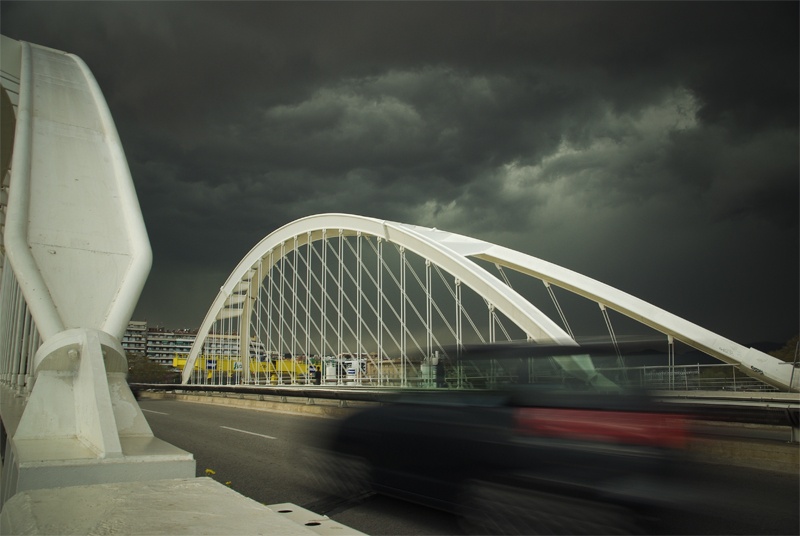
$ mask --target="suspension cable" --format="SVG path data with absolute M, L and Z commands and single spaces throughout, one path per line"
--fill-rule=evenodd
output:
M 502 277 L 505 283 L 508 287 L 513 289 L 513 288 L 501 265 L 497 263 L 495 263 L 495 265 Z
M 621 354 L 619 346 L 609 317 L 608 312 L 604 304 L 598 303 L 603 315 L 605 321 L 615 350 L 620 364 L 623 368 L 625 365 L 624 360 Z
M 575 339 L 574 333 L 572 331 L 568 323 L 565 315 L 557 299 L 553 290 L 550 285 L 547 281 L 542 280 L 542 281 L 548 292 L 553 302 L 564 325 L 568 333 L 573 340 Z

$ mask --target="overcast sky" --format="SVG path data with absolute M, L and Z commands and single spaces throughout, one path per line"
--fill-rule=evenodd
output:
M 300 217 L 325 212 L 345 212 L 443 229 L 494 242 L 561 265 L 600 280 L 741 343 L 787 340 L 799 331 L 798 140 L 798 2 L 575 3 L 194 3 L 98 2 L 20 3 L 2 0 L 2 34 L 77 54 L 89 65 L 104 92 L 124 146 L 152 245 L 155 262 L 134 318 L 173 328 L 197 327 L 230 271 L 254 244 L 275 229 Z

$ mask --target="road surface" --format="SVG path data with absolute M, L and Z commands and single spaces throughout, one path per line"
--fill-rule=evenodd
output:
M 305 447 L 321 446 L 336 424 L 334 419 L 311 416 L 275 413 L 250 409 L 169 400 L 143 399 L 140 404 L 156 436 L 194 454 L 197 464 L 197 475 L 210 477 L 263 504 L 292 502 L 371 535 L 451 535 L 464 533 L 455 516 L 423 506 L 377 495 L 368 496 L 352 502 L 342 502 L 318 489 L 308 470 L 316 462 Z M 692 469 L 701 484 L 695 491 L 699 497 L 695 511 L 666 513 L 655 529 L 660 534 L 798 534 L 800 530 L 800 489 L 798 476 L 727 466 L 692 463 Z

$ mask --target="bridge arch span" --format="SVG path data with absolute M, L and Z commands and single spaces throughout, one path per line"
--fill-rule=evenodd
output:
M 576 344 L 570 334 L 513 289 L 474 261 L 478 259 L 540 279 L 546 284 L 563 288 L 598 303 L 600 307 L 614 310 L 727 363 L 737 365 L 741 371 L 782 390 L 799 390 L 800 374 L 792 380 L 791 367 L 772 357 L 752 348 L 747 348 L 622 291 L 573 271 L 526 254 L 470 237 L 424 227 L 348 214 L 321 214 L 300 219 L 283 226 L 267 236 L 252 248 L 231 273 L 206 314 L 184 368 L 182 382 L 189 382 L 204 343 L 216 322 L 228 321 L 230 326 L 235 325 L 239 340 L 247 341 L 253 338 L 250 317 L 257 312 L 262 283 L 279 263 L 287 262 L 295 275 L 299 272 L 303 258 L 300 248 L 306 249 L 305 265 L 311 276 L 312 250 L 324 264 L 327 239 L 339 239 L 339 256 L 344 256 L 343 245 L 348 237 L 358 237 L 358 251 L 348 244 L 361 263 L 361 237 L 375 238 L 379 248 L 381 242 L 395 245 L 401 255 L 407 250 L 454 276 L 455 291 L 461 282 L 476 292 L 489 305 L 490 319 L 495 309 L 521 329 L 529 340 L 568 345 Z M 298 290 L 305 284 L 295 276 L 292 282 L 281 276 L 279 283 L 270 283 L 270 291 L 280 292 L 280 309 L 294 307 L 291 313 L 293 323 L 298 318 L 297 303 L 291 305 L 283 298 L 284 285 L 292 287 L 296 303 Z M 239 344 L 237 358 L 246 362 L 251 358 L 249 344 Z M 340 267 L 338 277 L 339 307 L 342 303 L 346 278 Z M 323 269 L 317 281 L 324 288 L 324 280 L 329 276 L 336 280 L 337 275 Z M 288 347 L 300 343 L 293 327 Z M 336 329 L 327 319 L 321 319 L 317 329 L 324 334 L 326 322 Z M 404 268 L 401 283 L 402 296 L 406 296 Z M 404 318 L 392 308 L 406 333 Z M 321 255 L 311 245 L 322 242 Z M 324 295 L 316 305 L 324 312 Z M 244 367 L 244 378 L 249 381 L 249 367 Z M 270 323 L 284 332 L 283 317 L 280 326 Z M 347 353 L 361 354 L 361 342 L 356 351 Z M 304 293 L 311 294 L 310 285 L 306 285 Z M 399 309 L 405 312 L 405 297 Z M 340 324 L 338 334 L 347 331 Z M 422 322 L 427 321 L 414 309 Z M 306 338 L 310 328 L 306 320 Z M 319 344 L 324 353 L 325 341 Z M 347 272 L 352 282 L 357 279 Z M 427 322 L 431 314 L 429 305 Z

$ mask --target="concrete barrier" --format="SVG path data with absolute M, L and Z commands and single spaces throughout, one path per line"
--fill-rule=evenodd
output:
M 340 401 L 332 400 L 296 398 L 285 398 L 285 402 L 280 402 L 280 397 L 262 396 L 263 400 L 259 400 L 257 395 L 222 394 L 218 393 L 198 394 L 173 393 L 142 391 L 137 395 L 141 399 L 169 399 L 197 403 L 247 408 L 262 411 L 328 418 L 341 418 L 365 408 L 376 405 L 376 403 L 347 401 L 346 405 L 342 406 Z
M 720 464 L 774 471 L 796 475 L 800 474 L 800 445 L 788 442 L 791 428 L 787 426 L 777 426 L 735 423 L 711 423 L 707 422 L 703 425 L 721 428 L 726 428 L 734 432 L 738 429 L 779 431 L 785 434 L 787 440 L 739 438 L 735 437 L 726 438 L 697 436 L 690 441 L 689 450 L 692 456 L 699 461 L 706 463 Z

